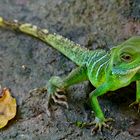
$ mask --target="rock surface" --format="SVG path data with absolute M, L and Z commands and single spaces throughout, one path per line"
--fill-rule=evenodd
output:
M 133 120 L 139 118 L 135 110 L 129 108 L 128 105 L 135 100 L 135 88 L 130 86 L 98 98 L 106 116 L 109 116 L 115 119 L 115 123 L 113 123 L 113 130 L 111 131 L 104 129 L 103 135 L 98 134 L 93 137 L 90 133 L 90 129 L 85 128 L 81 129 L 70 123 L 78 120 L 81 121 L 90 121 L 94 119 L 90 109 L 87 104 L 88 99 L 88 95 L 92 88 L 87 82 L 72 87 L 68 89 L 68 100 L 70 108 L 66 109 L 58 106 L 55 112 L 55 119 L 51 120 L 48 117 L 46 113 L 46 102 L 47 98 L 46 94 L 29 94 L 29 90 L 45 85 L 51 76 L 56 75 L 63 76 L 68 74 L 75 66 L 73 63 L 58 52 L 51 48 L 47 45 L 36 39 L 17 33 L 6 30 L 0 29 L 0 83 L 2 86 L 11 88 L 13 95 L 17 100 L 18 106 L 18 112 L 16 118 L 11 121 L 6 128 L 0 130 L 0 140 L 30 140 L 34 139 L 41 140 L 87 140 L 105 140 L 103 139 L 112 140 L 135 140 L 140 138 L 132 136 L 127 131 Z M 90 49 L 101 48 L 108 49 L 118 44 L 133 35 L 140 35 L 139 13 L 137 4 L 140 3 L 136 0 L 132 1 L 118 0 L 69 0 L 40 0 L 36 1 L 32 0 L 0 0 L 0 16 L 9 19 L 17 19 L 23 22 L 30 22 L 43 28 L 46 28 L 53 32 L 60 34 L 72 40 L 77 43 Z

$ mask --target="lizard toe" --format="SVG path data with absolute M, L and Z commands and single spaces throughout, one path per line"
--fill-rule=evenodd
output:
M 55 96 L 59 99 L 66 101 L 67 101 L 67 99 L 66 95 L 62 95 L 57 92 L 55 92 Z
M 68 108 L 68 104 L 67 101 L 63 100 L 61 100 L 61 98 L 57 98 L 56 93 L 55 94 L 51 96 L 51 97 L 55 103 L 57 103 L 61 105 L 63 105 L 67 108 Z M 63 96 L 66 98 L 64 95 Z M 62 98 L 62 99 L 63 99 L 64 98 Z
M 29 94 L 36 93 L 40 93 L 38 94 L 43 93 L 47 92 L 47 88 L 45 87 L 41 87 L 43 88 L 35 88 L 29 91 Z

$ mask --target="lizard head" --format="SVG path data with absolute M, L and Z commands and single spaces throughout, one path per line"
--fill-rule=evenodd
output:
M 140 36 L 137 36 L 133 37 L 124 42 L 111 50 L 111 61 L 112 73 L 117 74 L 121 74 L 123 75 L 128 74 L 132 72 L 137 72 L 140 68 Z

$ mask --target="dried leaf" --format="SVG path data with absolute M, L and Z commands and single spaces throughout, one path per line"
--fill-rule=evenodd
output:
M 7 125 L 8 121 L 15 117 L 16 113 L 16 100 L 12 97 L 10 92 L 8 88 L 4 88 L 4 90 L 3 88 L 0 94 L 0 128 L 2 128 Z

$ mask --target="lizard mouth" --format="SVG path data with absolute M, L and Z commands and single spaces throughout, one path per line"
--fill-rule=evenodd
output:
M 133 72 L 138 71 L 140 68 L 140 66 L 135 66 L 131 68 L 126 70 L 127 69 L 119 69 L 113 68 L 112 70 L 112 74 L 117 74 L 126 75 Z

